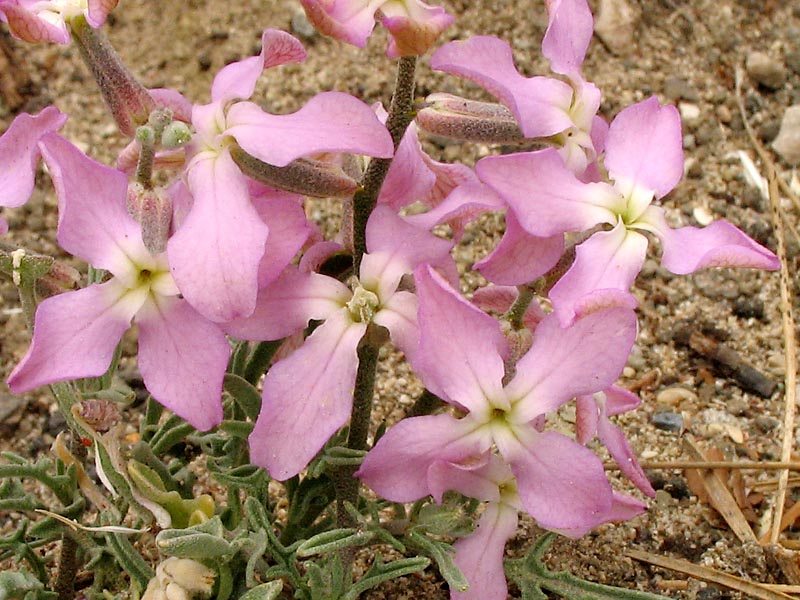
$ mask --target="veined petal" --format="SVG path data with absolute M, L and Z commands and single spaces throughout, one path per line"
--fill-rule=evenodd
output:
M 358 344 L 367 328 L 364 323 L 353 323 L 343 311 L 331 317 L 308 337 L 302 346 L 291 355 L 273 365 L 264 380 L 262 409 L 250 438 L 251 459 L 253 463 L 265 467 L 273 478 L 284 481 L 303 470 L 333 434 L 347 422 L 351 411 L 358 359 L 356 353 Z
M 616 223 L 617 217 L 613 210 L 620 204 L 621 197 L 618 192 L 604 182 L 583 183 L 568 169 L 557 150 L 551 148 L 539 151 L 487 157 L 480 160 L 475 167 L 480 179 L 500 195 L 515 213 L 521 226 L 532 235 L 547 237 L 570 231 L 583 231 L 601 223 Z
M 660 207 L 651 206 L 640 219 L 637 225 L 654 233 L 660 239 L 662 246 L 662 265 L 674 274 L 688 274 L 703 268 L 714 267 L 746 267 L 773 270 L 779 269 L 780 263 L 776 255 L 768 249 L 754 241 L 743 232 L 725 220 L 716 221 L 703 228 L 689 226 L 675 229 L 670 228 Z
M 607 290 L 618 290 L 624 294 L 628 293 L 645 260 L 648 241 L 643 234 L 627 229 L 621 221 L 613 230 L 597 232 L 577 247 L 575 261 L 568 271 L 551 290 L 549 295 L 556 313 L 563 324 L 569 323 L 580 310 L 580 304 L 586 301 L 591 294 Z
M 472 81 L 487 90 L 512 111 L 526 137 L 546 137 L 563 131 L 574 125 L 568 113 L 574 95 L 571 85 L 559 80 L 540 76 L 529 78 L 521 76 L 514 65 L 512 49 L 505 41 L 489 36 L 473 36 L 467 40 L 450 42 L 438 49 L 431 58 L 431 67 Z
M 505 544 L 515 533 L 518 522 L 517 510 L 507 504 L 489 503 L 479 520 L 477 529 L 471 534 L 455 542 L 455 562 L 469 582 L 469 589 L 463 592 L 451 588 L 451 600 L 506 600 L 508 592 L 503 563 Z
M 18 115 L 0 138 L 0 206 L 17 207 L 27 202 L 33 192 L 37 165 L 40 157 L 39 140 L 48 133 L 58 131 L 67 120 L 67 116 L 51 105 L 36 115 L 25 113 Z
M 185 300 L 174 297 L 152 296 L 135 318 L 139 328 L 139 342 L 138 365 L 145 385 L 156 400 L 187 421 L 198 430 L 205 431 L 219 424 L 223 416 L 221 399 L 223 378 L 230 354 L 230 345 L 219 327 L 196 312 Z
M 453 23 L 454 17 L 447 14 L 442 7 L 432 7 L 418 0 L 405 0 L 401 2 L 386 2 L 381 5 L 381 23 L 390 33 L 390 40 L 386 55 L 391 58 L 396 58 L 402 56 L 420 56 L 427 52 L 435 43 L 442 32 Z
M 498 244 L 490 254 L 474 264 L 474 269 L 478 271 L 488 280 L 496 284 L 513 286 L 525 284 L 533 281 L 545 274 L 557 264 L 564 252 L 564 234 L 558 234 L 548 237 L 539 237 L 531 235 L 521 227 L 513 211 L 506 213 L 506 228 L 503 236 Z
M 97 268 L 105 269 L 122 278 L 129 278 L 135 263 L 146 264 L 152 260 L 141 239 L 141 228 L 128 213 L 126 208 L 127 188 L 127 177 L 120 172 L 92 160 L 67 140 L 55 134 L 49 134 L 40 141 L 42 154 L 51 174 L 58 195 L 59 207 L 58 241 L 60 246 L 72 254 L 81 258 Z
M 525 510 L 545 529 L 568 530 L 579 528 L 591 528 L 603 522 L 612 505 L 612 489 L 606 477 L 602 462 L 594 453 L 567 437 L 552 431 L 537 432 L 529 428 L 525 432 L 517 431 L 518 437 L 496 439 L 500 451 L 509 462 L 516 478 L 520 497 Z
M 683 152 L 680 116 L 677 109 L 672 105 L 661 106 L 657 98 L 654 96 L 621 111 L 611 123 L 606 140 L 604 163 L 611 179 L 631 180 L 633 186 L 655 191 L 656 198 L 662 197 L 674 188 L 683 175 Z
M 250 316 L 233 320 L 223 325 L 223 329 L 230 335 L 239 339 L 250 340 L 277 340 L 303 330 L 311 319 L 326 319 L 331 317 L 342 308 L 352 295 L 349 289 L 336 279 L 313 272 L 301 272 L 291 265 L 274 281 L 259 292 L 256 307 Z
M 550 62 L 550 67 L 554 72 L 566 75 L 571 78 L 579 77 L 580 69 L 593 34 L 593 18 L 586 0 L 550 0 L 546 2 L 549 18 L 549 24 L 542 42 L 542 53 Z
M 219 154 L 208 152 L 196 156 L 189 167 L 188 184 L 194 198 L 194 204 L 181 226 L 168 242 L 168 254 L 171 269 L 179 288 L 192 306 L 209 319 L 222 322 L 250 315 L 256 304 L 259 265 L 263 256 L 269 230 L 251 204 L 246 181 L 226 149 Z
M 448 222 L 457 224 L 454 228 L 454 236 L 458 239 L 456 228 L 460 227 L 462 231 L 464 226 L 485 212 L 505 209 L 506 205 L 498 195 L 489 187 L 476 181 L 468 181 L 456 187 L 443 199 L 428 212 L 406 217 L 407 221 L 419 227 L 429 230 L 441 223 Z
M 270 115 L 252 102 L 238 102 L 228 110 L 227 119 L 228 127 L 226 133 L 233 136 L 246 152 L 269 164 L 281 167 L 298 158 L 322 152 L 346 152 L 386 158 L 392 156 L 394 149 L 390 135 L 369 106 L 349 95 L 339 92 L 324 92 L 315 96 L 295 113 L 283 115 Z
M 605 412 L 607 416 L 612 416 L 635 409 L 641 404 L 641 399 L 634 393 L 625 388 L 614 385 L 602 392 L 605 402 Z
M 324 34 L 334 38 L 362 48 L 366 45 L 366 41 L 375 26 L 375 11 L 387 0 L 300 0 L 310 21 L 317 30 Z
M 517 364 L 517 374 L 505 389 L 512 400 L 513 410 L 508 419 L 517 424 L 527 423 L 539 415 L 552 411 L 573 397 L 600 391 L 612 385 L 620 375 L 626 363 L 636 335 L 637 326 L 635 313 L 627 308 L 608 308 L 587 315 L 577 320 L 569 327 L 561 328 L 556 315 L 551 314 L 539 323 L 534 333 L 533 345 Z
M 576 398 L 575 437 L 578 443 L 585 445 L 594 438 L 597 432 L 597 427 L 600 416 L 600 411 L 597 403 L 594 397 L 590 395 L 581 395 Z
M 469 418 L 457 419 L 445 414 L 407 418 L 390 428 L 367 455 L 355 475 L 383 498 L 397 502 L 409 502 L 417 500 L 432 493 L 429 484 L 429 469 L 438 461 L 460 462 L 482 454 L 491 446 L 491 440 L 476 427 L 476 423 Z
M 211 96 L 213 102 L 225 102 L 235 99 L 246 99 L 250 98 L 255 88 L 257 80 L 266 68 L 291 63 L 301 62 L 305 60 L 306 54 L 301 42 L 286 32 L 273 29 L 265 29 L 262 34 L 262 49 L 260 55 L 251 57 L 226 65 L 216 75 L 212 85 Z
M 38 16 L 30 10 L 19 5 L 4 3 L 0 8 L 0 15 L 5 16 L 2 20 L 6 21 L 13 36 L 27 42 L 34 43 L 48 41 L 63 45 L 69 44 L 71 40 L 69 31 L 63 19 L 54 23 L 48 21 Z
M 117 281 L 113 280 L 101 285 L 95 284 L 83 289 L 46 298 L 38 307 L 36 312 L 33 339 L 27 353 L 8 378 L 8 385 L 12 392 L 18 393 L 58 381 L 102 375 L 109 367 L 117 345 L 144 300 L 142 296 L 130 292 Z
M 503 358 L 508 352 L 507 343 L 496 321 L 463 298 L 454 290 L 430 267 L 422 266 L 414 272 L 419 302 L 420 343 L 415 368 L 427 387 L 448 402 L 488 417 L 492 409 L 490 401 L 503 402 L 505 397 L 502 387 L 504 372 Z

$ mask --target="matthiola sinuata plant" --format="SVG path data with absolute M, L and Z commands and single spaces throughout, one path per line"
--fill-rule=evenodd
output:
M 73 268 L 29 250 L 0 245 L 0 267 L 16 286 L 33 341 L 6 381 L 14 394 L 49 385 L 70 427 L 72 447 L 61 434 L 49 455 L 34 462 L 6 452 L 0 470 L 3 509 L 40 515 L 18 520 L 14 533 L 0 540 L 0 560 L 15 556 L 25 561 L 14 576 L 0 579 L 0 597 L 74 595 L 79 565 L 94 571 L 83 597 L 125 597 L 129 588 L 146 600 L 200 597 L 266 599 L 281 597 L 351 599 L 388 579 L 423 570 L 434 560 L 454 600 L 501 600 L 507 597 L 507 575 L 527 594 L 584 594 L 588 583 L 548 571 L 538 562 L 549 537 L 534 545 L 527 560 L 504 562 L 504 550 L 523 512 L 544 529 L 577 538 L 600 524 L 642 514 L 654 492 L 629 443 L 610 417 L 637 407 L 638 397 L 617 384 L 637 335 L 636 302 L 630 292 L 652 235 L 661 242 L 663 266 L 679 274 L 717 265 L 777 269 L 777 257 L 727 222 L 672 229 L 666 211 L 654 204 L 678 184 L 683 167 L 679 113 L 653 97 L 622 110 L 609 125 L 598 113 L 602 93 L 581 72 L 594 22 L 586 0 L 547 1 L 549 24 L 541 46 L 552 73 L 525 78 L 514 66 L 511 46 L 497 38 L 479 36 L 443 44 L 429 58 L 432 68 L 476 82 L 500 102 L 483 102 L 437 93 L 414 105 L 415 65 L 454 20 L 444 9 L 413 0 L 302 0 L 309 19 L 321 32 L 363 48 L 377 20 L 390 31 L 389 57 L 398 58 L 397 84 L 387 111 L 340 92 L 323 90 L 292 114 L 270 115 L 252 98 L 263 70 L 305 60 L 303 45 L 286 32 L 264 29 L 260 54 L 224 66 L 214 78 L 208 103 L 194 103 L 176 90 L 148 89 L 126 68 L 99 29 L 117 2 L 0 0 L 0 17 L 18 40 L 77 44 L 120 131 L 131 139 L 113 167 L 99 164 L 58 133 L 68 117 L 55 107 L 17 116 L 0 139 L 0 206 L 15 209 L 32 197 L 38 162 L 44 159 L 58 199 L 58 244 L 90 265 L 83 287 Z M 426 387 L 404 419 L 371 430 L 378 367 L 390 340 Z M 490 283 L 465 296 L 452 253 L 469 222 L 488 210 L 505 212 L 506 229 L 498 245 L 474 266 Z M 481 143 L 537 142 L 540 150 L 484 157 L 474 166 L 438 162 L 426 154 L 419 141 L 427 133 Z M 137 430 L 119 415 L 137 396 L 117 374 L 122 338 L 133 324 L 138 338 L 137 366 L 148 395 Z M 341 203 L 342 223 L 336 236 L 327 238 L 305 215 L 310 198 L 332 198 Z M 596 436 L 641 495 L 616 491 L 591 443 Z M 385 563 L 376 555 L 367 571 L 355 578 L 354 550 L 388 543 L 402 557 Z M 656 599 L 654 595 L 591 584 L 592 597 Z M 200 453 L 218 494 L 201 494 L 192 458 Z M 554 430 L 551 416 L 574 401 L 575 431 Z M 49 505 L 21 484 L 24 477 L 41 481 L 58 501 Z M 60 540 L 56 577 L 48 582 L 50 557 L 35 550 Z M 90 479 L 82 462 L 88 445 L 101 485 Z

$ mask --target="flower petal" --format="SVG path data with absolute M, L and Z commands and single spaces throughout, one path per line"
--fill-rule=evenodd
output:
M 421 56 L 431 48 L 444 30 L 448 28 L 454 21 L 454 17 L 447 14 L 442 7 L 432 7 L 418 0 L 406 0 L 402 3 L 392 2 L 385 2 L 381 7 L 381 23 L 390 33 L 390 40 L 387 50 L 387 57 L 396 58 L 402 56 Z
M 661 106 L 657 98 L 653 97 L 628 107 L 621 111 L 611 123 L 605 142 L 605 165 L 612 180 L 629 182 L 632 186 L 653 191 L 658 199 L 674 188 L 683 175 L 683 151 L 680 115 L 674 105 Z
M 419 304 L 420 343 L 415 368 L 427 387 L 448 402 L 472 411 L 491 411 L 489 400 L 501 400 L 504 396 L 501 383 L 504 373 L 503 357 L 508 353 L 507 343 L 496 321 L 463 298 L 429 267 L 423 266 L 414 271 Z
M 602 417 L 598 423 L 597 435 L 600 440 L 606 447 L 614 460 L 620 468 L 621 472 L 645 494 L 651 497 L 655 497 L 655 492 L 645 474 L 624 433 L 609 421 L 606 417 Z
M 551 0 L 545 3 L 548 9 L 549 21 L 542 43 L 542 53 L 550 62 L 550 67 L 554 72 L 566 75 L 571 78 L 580 78 L 580 69 L 593 34 L 593 18 L 586 0 Z
M 555 314 L 551 314 L 539 323 L 534 334 L 532 347 L 517 364 L 517 374 L 505 389 L 509 397 L 517 401 L 512 414 L 513 422 L 518 424 L 527 423 L 537 416 L 554 410 L 573 397 L 600 391 L 612 385 L 620 375 L 626 363 L 636 335 L 637 326 L 635 313 L 627 308 L 608 308 L 587 315 L 577 320 L 568 327 L 562 329 Z
M 219 424 L 223 417 L 221 397 L 223 379 L 230 354 L 230 345 L 218 326 L 200 315 L 184 300 L 174 297 L 154 296 L 135 317 L 139 328 L 139 342 L 138 365 L 146 387 L 156 400 L 187 421 L 198 430 L 205 431 Z
M 418 347 L 419 337 L 419 330 L 417 322 L 418 301 L 416 295 L 405 291 L 397 291 L 387 301 L 382 303 L 381 308 L 374 316 L 374 322 L 389 330 L 393 344 L 411 360 Z
M 763 246 L 757 243 L 729 222 L 722 220 L 716 221 L 703 228 L 689 226 L 675 229 L 670 228 L 664 216 L 663 209 L 651 206 L 640 220 L 647 228 L 658 236 L 662 244 L 662 265 L 674 274 L 688 274 L 703 268 L 714 267 L 746 267 L 773 270 L 779 269 L 780 263 L 776 255 Z
M 259 266 L 263 256 L 269 230 L 251 204 L 246 181 L 226 149 L 220 153 L 206 152 L 194 157 L 188 171 L 188 184 L 194 198 L 194 204 L 181 226 L 168 242 L 168 253 L 171 270 L 178 286 L 191 305 L 210 320 L 222 322 L 249 315 L 255 310 Z
M 252 102 L 239 102 L 230 107 L 227 114 L 227 134 L 232 135 L 246 152 L 269 164 L 281 167 L 298 158 L 322 152 L 346 152 L 386 158 L 392 156 L 394 149 L 390 134 L 380 122 L 370 107 L 350 95 L 338 92 L 323 92 L 313 97 L 296 113 L 281 115 L 270 115 Z
M 619 193 L 606 183 L 582 183 L 567 167 L 557 150 L 551 148 L 539 151 L 487 157 L 480 160 L 475 167 L 480 179 L 501 196 L 514 212 L 523 228 L 534 236 L 547 237 L 570 231 L 582 231 L 601 223 L 616 223 L 617 217 L 610 209 L 619 203 Z
M 361 48 L 365 47 L 367 39 L 375 26 L 375 11 L 387 0 L 299 0 L 305 10 L 309 20 L 317 30 L 326 35 Z
M 454 225 L 454 236 L 458 241 L 465 225 L 485 212 L 505 209 L 506 205 L 500 197 L 487 186 L 476 181 L 468 181 L 456 187 L 439 203 L 427 212 L 409 216 L 405 219 L 416 226 L 429 230 L 441 223 L 448 222 Z
M 52 23 L 40 17 L 29 9 L 14 4 L 4 3 L 0 7 L 0 16 L 5 16 L 2 20 L 7 22 L 13 36 L 27 42 L 34 43 L 48 41 L 63 45 L 69 44 L 71 40 L 70 33 L 62 17 L 57 23 Z
M 33 340 L 26 354 L 7 379 L 11 392 L 18 393 L 58 381 L 103 375 L 109 367 L 117 345 L 130 324 L 132 318 L 141 305 L 143 298 L 132 295 L 117 281 L 113 280 L 101 285 L 92 285 L 83 289 L 50 297 L 41 302 L 36 311 Z
M 265 467 L 273 478 L 283 481 L 299 473 L 308 464 L 334 433 L 346 423 L 350 415 L 358 361 L 356 349 L 367 327 L 362 323 L 352 323 L 344 311 L 329 318 L 306 339 L 303 345 L 291 355 L 273 365 L 264 380 L 262 409 L 250 438 L 251 461 L 255 464 Z
M 211 95 L 213 102 L 225 102 L 235 99 L 249 99 L 254 92 L 257 80 L 265 69 L 275 66 L 304 61 L 306 57 L 306 53 L 300 41 L 285 32 L 273 29 L 265 29 L 262 34 L 262 49 L 260 55 L 252 56 L 225 66 L 217 73 L 212 84 Z
M 17 116 L 6 131 L 0 138 L 0 206 L 17 207 L 26 203 L 33 192 L 37 165 L 40 157 L 39 140 L 48 133 L 58 131 L 67 120 L 67 116 L 51 105 L 36 115 L 24 113 Z
M 99 28 L 105 23 L 109 13 L 117 6 L 119 0 L 88 0 L 87 20 L 93 28 Z

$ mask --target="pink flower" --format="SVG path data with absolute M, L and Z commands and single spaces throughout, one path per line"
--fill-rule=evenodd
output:
M 393 154 L 392 138 L 368 106 L 347 94 L 332 92 L 318 94 L 294 114 L 270 115 L 253 102 L 243 101 L 252 95 L 258 78 L 265 68 L 304 60 L 305 53 L 300 42 L 288 34 L 275 30 L 264 30 L 261 54 L 226 66 L 216 75 L 212 87 L 210 104 L 193 106 L 191 121 L 197 132 L 187 147 L 186 180 L 193 202 L 188 214 L 169 243 L 168 252 L 173 275 L 182 292 L 190 303 L 207 318 L 220 322 L 248 316 L 254 311 L 259 284 L 258 273 L 269 235 L 269 228 L 259 217 L 250 197 L 247 178 L 232 159 L 231 149 L 235 144 L 260 161 L 282 168 L 297 158 L 323 152 L 351 152 L 386 157 Z
M 71 20 L 82 15 L 93 28 L 98 28 L 103 25 L 109 13 L 116 7 L 118 0 L 0 0 L 0 20 L 7 22 L 13 37 L 29 42 L 49 41 L 65 45 L 70 42 L 69 24 Z
M 67 120 L 67 116 L 51 105 L 35 116 L 25 113 L 18 115 L 4 134 L 0 138 L 0 206 L 11 207 L 18 207 L 26 203 L 33 193 L 36 171 L 40 156 L 40 151 L 38 143 L 43 136 L 60 129 Z M 8 223 L 0 217 L 0 235 L 8 231 Z
M 170 273 L 165 253 L 152 256 L 144 246 L 139 225 L 129 216 L 126 208 L 127 178 L 121 173 L 91 160 L 63 138 L 49 133 L 39 144 L 57 189 L 59 201 L 58 242 L 64 249 L 113 275 L 108 281 L 45 299 L 37 309 L 32 343 L 27 353 L 8 378 L 8 386 L 15 394 L 57 381 L 102 375 L 108 370 L 118 343 L 133 320 L 139 327 L 139 368 L 146 386 L 155 398 L 198 429 L 207 430 L 222 420 L 221 394 L 223 378 L 230 352 L 229 344 L 221 330 L 198 313 L 182 297 Z
M 515 475 L 522 506 L 543 527 L 578 535 L 606 520 L 615 510 L 615 499 L 599 459 L 587 448 L 556 432 L 539 430 L 531 423 L 574 397 L 605 389 L 617 379 L 624 365 L 636 334 L 636 315 L 628 308 L 610 308 L 589 314 L 563 330 L 553 314 L 538 324 L 531 348 L 516 364 L 516 373 L 508 383 L 504 382 L 508 345 L 496 321 L 462 298 L 429 268 L 422 266 L 415 273 L 419 303 L 420 344 L 410 361 L 430 391 L 467 413 L 462 419 L 445 414 L 405 419 L 389 430 L 366 457 L 357 475 L 383 498 L 399 502 L 413 501 L 432 493 L 434 489 L 450 489 L 447 480 L 440 481 L 433 466 L 443 461 L 465 465 L 495 447 Z
M 300 0 L 311 23 L 322 33 L 356 46 L 363 48 L 374 27 L 376 18 L 389 30 L 391 39 L 387 51 L 388 56 L 394 58 L 401 56 L 420 56 L 429 50 L 444 30 L 452 24 L 454 18 L 446 13 L 441 7 L 432 7 L 419 0 Z
M 609 181 L 584 182 L 577 178 L 553 148 L 535 152 L 483 158 L 475 167 L 480 179 L 503 198 L 527 234 L 544 237 L 558 235 L 568 231 L 583 231 L 600 224 L 609 224 L 613 229 L 597 232 L 576 248 L 575 263 L 551 290 L 550 297 L 563 324 L 579 313 L 583 303 L 605 303 L 604 297 L 627 294 L 645 259 L 648 241 L 643 232 L 650 232 L 660 239 L 663 248 L 662 265 L 676 274 L 691 273 L 701 268 L 717 266 L 739 266 L 777 270 L 779 263 L 775 255 L 726 221 L 718 221 L 705 228 L 686 227 L 673 229 L 668 225 L 663 209 L 651 204 L 672 190 L 681 178 L 683 170 L 682 135 L 679 115 L 674 106 L 661 106 L 656 97 L 651 98 L 620 111 L 609 128 L 604 159 Z

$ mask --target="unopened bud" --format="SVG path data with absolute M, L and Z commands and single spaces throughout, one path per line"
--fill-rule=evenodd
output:
M 96 398 L 89 398 L 81 401 L 76 405 L 79 417 L 94 430 L 101 433 L 109 431 L 120 419 L 120 412 L 118 406 L 112 402 L 108 400 Z
M 155 130 L 150 124 L 137 127 L 135 134 L 135 139 L 143 146 L 154 146 L 156 139 L 156 135 Z
M 192 131 L 188 124 L 180 121 L 173 121 L 164 128 L 161 138 L 161 143 L 165 148 L 172 149 L 178 148 L 184 145 L 190 141 L 192 137 Z
M 148 188 L 137 182 L 133 182 L 128 185 L 127 205 L 129 214 L 141 225 L 143 243 L 150 253 L 155 256 L 165 251 L 172 221 L 172 203 L 166 190 L 160 187 Z
M 78 270 L 68 264 L 58 261 L 54 261 L 49 271 L 37 280 L 36 285 L 36 291 L 39 298 L 41 299 L 72 290 L 77 287 L 81 280 L 81 276 Z
M 77 16 L 71 22 L 73 37 L 83 58 L 93 75 L 110 110 L 121 132 L 131 137 L 135 134 L 137 126 L 146 124 L 151 113 L 156 107 L 154 100 L 143 86 L 126 67 L 119 56 L 104 35 L 91 27 L 83 16 Z
M 512 144 L 522 142 L 525 138 L 512 112 L 501 104 L 475 101 L 444 93 L 437 93 L 426 97 L 426 106 L 417 113 L 416 120 L 419 127 L 430 134 L 461 141 L 497 144 Z
M 244 174 L 262 183 L 278 189 L 318 198 L 339 197 L 351 197 L 359 184 L 344 172 L 338 165 L 306 158 L 297 159 L 284 167 L 277 167 L 256 159 L 237 146 L 231 146 L 231 155 Z

